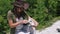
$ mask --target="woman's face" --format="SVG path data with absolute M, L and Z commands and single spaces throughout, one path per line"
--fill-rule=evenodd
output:
M 19 11 L 19 13 L 23 11 L 23 8 L 17 7 L 16 9 L 18 13 Z

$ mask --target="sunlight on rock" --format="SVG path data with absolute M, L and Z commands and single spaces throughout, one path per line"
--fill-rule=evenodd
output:
M 39 32 L 40 31 L 35 32 L 38 34 L 60 34 L 60 32 L 58 32 L 57 28 L 60 29 L 60 20 L 57 21 L 51 26 L 47 28 L 46 28 L 43 30 Z

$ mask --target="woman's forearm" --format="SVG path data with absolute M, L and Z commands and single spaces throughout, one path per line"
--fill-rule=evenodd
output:
M 21 24 L 18 22 L 11 24 L 12 25 L 9 27 L 14 28 L 17 26 Z
M 14 24 L 12 20 L 9 20 L 9 24 L 10 28 L 14 28 L 18 25 L 20 25 L 22 21 L 20 21 L 15 23 Z
M 15 23 L 14 24 L 12 20 L 9 20 L 9 24 L 11 28 L 13 28 L 21 24 L 25 24 L 29 22 L 26 20 L 21 20 Z

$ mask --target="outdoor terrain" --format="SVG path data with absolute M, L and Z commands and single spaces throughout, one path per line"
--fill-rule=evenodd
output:
M 41 31 L 41 30 L 51 26 L 54 22 L 55 24 L 55 21 L 60 20 L 60 0 L 26 0 L 26 2 L 28 2 L 30 6 L 29 7 L 26 11 L 28 15 L 35 19 L 39 24 L 37 28 L 36 26 L 36 29 Z M 7 15 L 7 13 L 8 11 L 13 9 L 13 5 L 11 3 L 15 1 L 16 0 L 0 0 L 0 34 L 5 34 L 7 31 L 7 33 L 11 31 L 9 31 L 10 29 L 10 28 L 8 24 Z M 56 18 L 56 19 L 55 20 L 55 18 Z
M 37 29 L 36 34 L 60 34 L 60 32 L 58 32 L 57 28 L 59 28 L 60 30 L 60 20 L 56 21 L 55 24 L 54 22 L 52 26 L 51 24 L 51 26 L 44 29 L 42 31 L 38 30 Z

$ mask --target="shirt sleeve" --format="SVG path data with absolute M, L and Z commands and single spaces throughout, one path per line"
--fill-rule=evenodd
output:
M 10 20 L 12 19 L 12 15 L 11 11 L 12 10 L 8 11 L 7 15 L 7 19 Z

